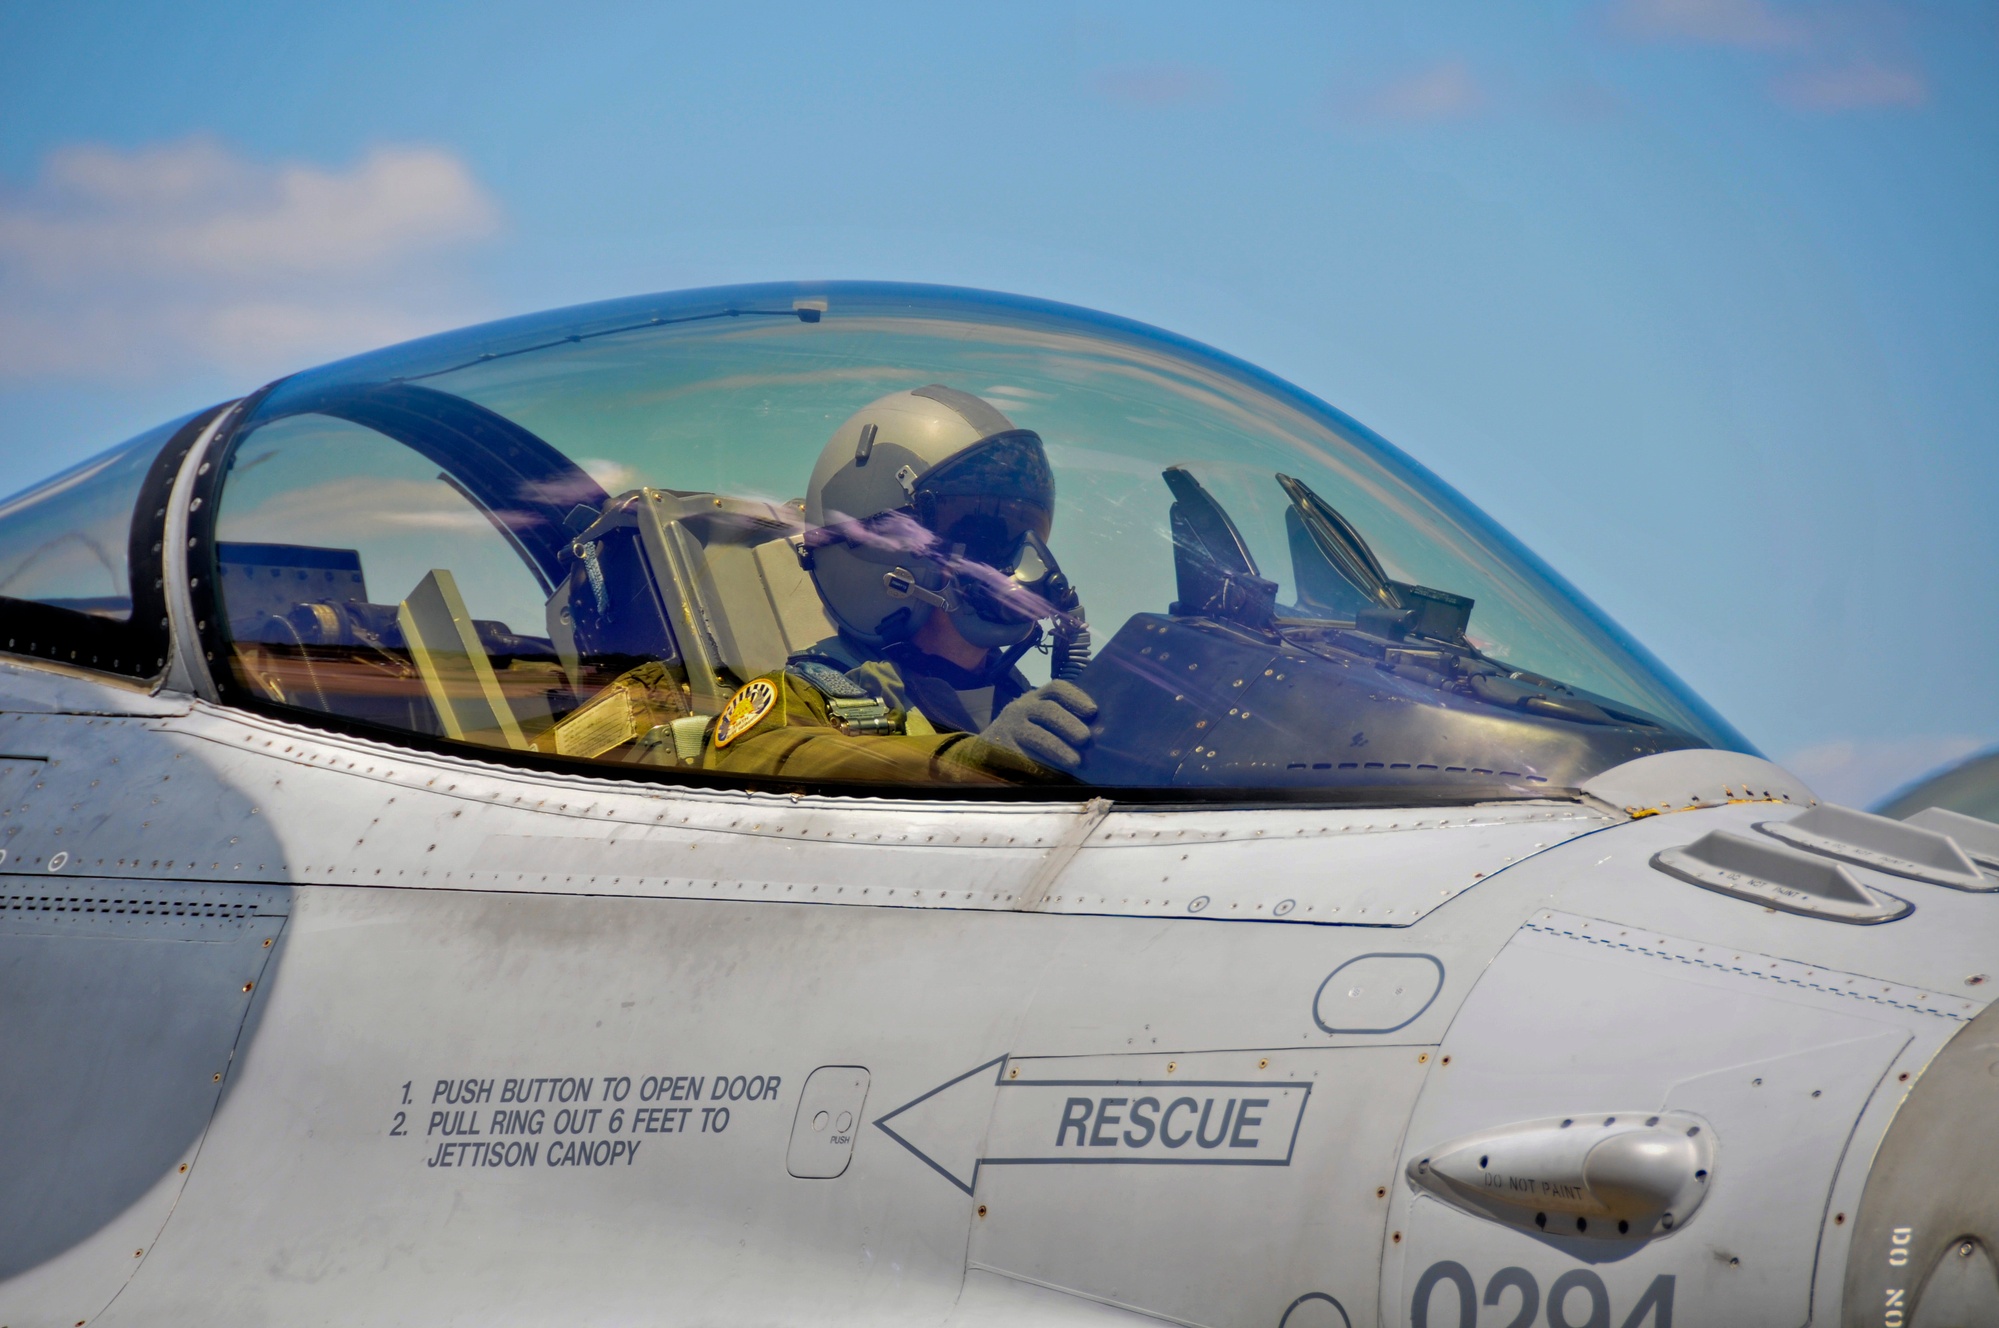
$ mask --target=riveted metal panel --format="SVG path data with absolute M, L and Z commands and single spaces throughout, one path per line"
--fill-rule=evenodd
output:
M 0 1304 L 10 1325 L 90 1321 L 139 1267 L 172 1209 L 230 1073 L 237 1045 L 283 924 L 287 889 L 174 885 L 44 877 L 0 878 L 0 1143 Z

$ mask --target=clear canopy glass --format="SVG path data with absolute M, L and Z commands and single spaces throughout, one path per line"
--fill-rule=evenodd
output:
M 116 621 L 128 620 L 132 609 L 128 544 L 137 499 L 155 457 L 189 416 L 150 430 L 0 502 L 0 596 L 50 605 Z
M 1748 749 L 1738 735 L 1570 587 L 1435 477 L 1349 418 L 1249 365 L 1154 329 L 1060 305 L 938 288 L 838 284 L 726 288 L 592 306 L 469 329 L 341 363 L 280 382 L 237 430 L 214 533 L 237 682 L 261 700 L 455 742 L 718 778 L 830 788 L 1035 785 L 1213 796 L 1387 796 L 1413 801 L 1542 795 L 1636 756 L 1695 745 Z M 811 490 L 816 465 L 861 477 L 876 436 L 866 410 L 905 408 L 976 443 L 928 492 L 920 457 L 874 511 L 836 511 Z M 834 563 L 916 617 L 843 618 Z M 907 625 L 928 614 L 968 625 L 947 668 Z M 1064 732 L 1073 762 L 1036 745 L 1034 724 Z M 966 603 L 1006 627 L 986 648 Z M 1054 494 L 1003 491 L 1025 474 Z

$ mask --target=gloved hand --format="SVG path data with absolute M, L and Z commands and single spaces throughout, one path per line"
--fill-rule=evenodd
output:
M 1008 704 L 978 736 L 958 746 L 965 749 L 961 759 L 979 760 L 1000 754 L 1025 759 L 1045 768 L 1071 774 L 1079 768 L 1092 735 L 1088 722 L 1098 714 L 1097 704 L 1072 682 L 1057 680 L 1029 692 Z M 1014 764 L 1003 756 L 998 764 Z

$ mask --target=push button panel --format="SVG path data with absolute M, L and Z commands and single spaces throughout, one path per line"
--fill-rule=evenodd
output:
M 812 1071 L 801 1092 L 786 1162 L 793 1178 L 828 1179 L 840 1177 L 849 1165 L 870 1081 L 869 1070 L 854 1066 L 824 1066 Z

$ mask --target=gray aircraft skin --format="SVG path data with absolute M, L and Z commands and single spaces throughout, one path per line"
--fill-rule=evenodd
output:
M 1830 806 L 1751 748 L 1574 592 L 1417 465 L 1326 405 L 1218 352 L 1122 320 L 1028 300 L 920 287 L 826 284 L 688 292 L 499 323 L 315 370 L 169 426 L 0 508 L 0 1325 L 533 1324 L 1184 1324 L 1265 1328 L 1999 1324 L 1999 825 L 1943 810 L 1895 820 Z M 1030 445 L 1053 465 L 1057 549 L 1097 636 L 1042 577 L 1057 660 L 1020 657 L 1038 696 L 1066 676 L 1102 706 L 1080 768 L 1043 780 L 940 783 L 732 772 L 715 745 L 828 618 L 812 594 L 828 544 L 799 513 L 813 465 L 894 460 L 891 426 L 841 424 L 913 404 L 921 419 Z M 644 585 L 674 654 L 591 646 Z M 956 543 L 887 592 L 960 604 Z M 619 671 L 644 656 L 669 697 L 643 719 Z M 920 742 L 916 708 L 861 731 Z

